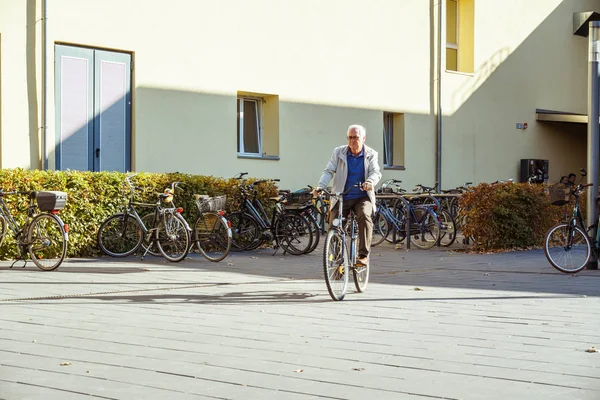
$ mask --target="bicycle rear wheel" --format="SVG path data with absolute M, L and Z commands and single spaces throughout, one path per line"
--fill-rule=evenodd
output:
M 455 242 L 456 238 L 456 225 L 450 213 L 443 209 L 439 214 L 440 222 L 440 243 L 442 246 L 449 247 Z
M 100 248 L 106 255 L 113 257 L 125 257 L 131 255 L 140 247 L 144 235 L 141 227 L 135 217 L 128 214 L 120 213 L 111 216 L 105 220 L 99 228 L 97 241 Z
M 370 269 L 370 261 L 366 266 L 362 266 L 355 265 L 353 269 L 353 277 L 355 285 L 357 291 L 361 293 L 365 291 L 367 287 L 369 279 Z
M 371 246 L 376 246 L 384 242 L 389 233 L 390 225 L 384 214 L 379 211 L 377 211 L 373 220 L 373 230 Z
M 199 216 L 196 221 L 194 227 L 194 243 L 202 255 L 209 261 L 216 262 L 223 260 L 227 256 L 231 246 L 231 231 L 225 219 L 216 213 L 204 213 Z
M 0 246 L 1 246 L 6 235 L 7 224 L 5 216 L 0 214 Z
M 343 239 L 339 232 L 335 229 L 331 229 L 328 233 L 326 237 L 323 256 L 324 275 L 327 288 L 331 298 L 336 301 L 342 301 L 347 291 L 349 270 L 347 263 L 348 258 L 344 253 Z
M 57 217 L 51 214 L 40 214 L 34 218 L 29 228 L 27 238 L 29 255 L 36 266 L 40 269 L 46 271 L 51 271 L 57 269 L 61 264 L 66 256 L 67 244 L 67 237 L 63 225 Z
M 295 213 L 286 213 L 279 216 L 275 224 L 275 235 L 276 243 L 285 251 L 293 255 L 298 255 L 306 253 L 310 248 L 312 244 L 312 237 L 310 224 L 305 217 Z
M 546 235 L 544 242 L 544 250 L 546 257 L 552 266 L 563 273 L 575 273 L 584 269 L 589 261 L 591 253 L 591 248 L 590 241 L 586 233 L 579 227 L 564 223 L 560 223 L 551 228 Z
M 188 253 L 191 243 L 191 235 L 186 222 L 180 214 L 175 212 L 167 212 L 160 216 L 160 220 L 157 229 L 157 245 L 160 252 L 167 261 L 174 262 L 178 262 L 184 259 Z

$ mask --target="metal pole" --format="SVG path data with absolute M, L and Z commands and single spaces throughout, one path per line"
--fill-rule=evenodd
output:
M 587 226 L 593 225 L 598 219 L 598 206 L 596 200 L 598 193 L 599 166 L 600 124 L 600 113 L 599 82 L 600 72 L 599 68 L 600 56 L 600 21 L 589 21 L 589 48 L 588 81 L 588 100 L 587 149 L 587 166 L 589 181 L 593 185 L 589 188 L 587 200 Z M 598 269 L 598 257 L 593 251 L 587 269 Z M 596 237 L 596 229 L 592 229 L 590 233 L 592 239 Z
M 441 94 L 442 86 L 441 75 L 442 67 L 441 62 L 442 58 L 442 25 L 443 5 L 443 1 L 439 0 L 438 3 L 437 50 L 437 69 L 436 73 L 437 83 L 436 87 L 437 91 L 436 97 L 437 101 L 437 109 L 436 113 L 437 117 L 437 121 L 436 132 L 437 136 L 436 147 L 436 191 L 441 193 L 442 177 L 442 117 L 443 119 L 441 102 L 442 102 Z
M 43 9 L 42 48 L 42 78 L 43 82 L 42 87 L 42 148 L 42 158 L 41 163 L 42 169 L 47 170 L 49 166 L 48 163 L 48 148 L 49 144 L 48 129 L 48 104 L 50 100 L 50 92 L 48 88 L 49 59 L 48 52 L 48 5 L 48 0 L 43 0 L 42 11 Z

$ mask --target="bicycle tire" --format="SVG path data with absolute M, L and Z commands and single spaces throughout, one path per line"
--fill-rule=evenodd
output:
M 591 247 L 590 240 L 587 235 L 580 227 L 565 223 L 560 223 L 550 228 L 544 239 L 544 252 L 549 263 L 556 269 L 564 273 L 576 273 L 584 269 L 589 261 L 591 254 Z M 567 240 L 570 236 L 571 240 Z
M 187 224 L 182 216 L 176 212 L 165 212 L 160 218 L 156 231 L 157 239 L 156 243 L 159 250 L 165 259 L 171 262 L 181 262 L 187 255 L 191 246 L 191 235 Z
M 450 213 L 446 210 L 442 210 L 438 215 L 440 219 L 440 242 L 441 246 L 448 247 L 454 243 L 456 239 L 456 224 Z
M 293 255 L 298 255 L 305 254 L 312 245 L 312 237 L 310 225 L 307 219 L 302 215 L 292 212 L 286 212 L 278 217 L 275 223 L 275 241 L 283 250 Z
M 315 216 L 312 212 L 308 212 L 306 218 L 309 223 L 312 236 L 312 243 L 309 249 L 304 253 L 307 254 L 313 252 L 319 244 L 321 235 L 320 228 L 317 221 Z
M 218 262 L 224 259 L 228 254 L 231 247 L 232 237 L 231 231 L 225 218 L 216 213 L 208 212 L 203 214 L 199 215 L 194 225 L 194 236 L 193 240 L 195 245 L 201 254 L 208 260 L 214 262 Z
M 248 214 L 237 211 L 227 215 L 231 225 L 232 237 L 232 242 L 230 250 L 236 252 L 248 250 L 257 243 L 258 243 L 255 248 L 259 246 L 262 242 L 259 238 L 260 231 L 258 223 L 255 218 Z
M 7 226 L 6 217 L 5 219 L 4 215 L 0 214 L 0 246 L 1 246 L 6 235 Z
M 107 255 L 113 257 L 120 258 L 128 256 L 134 253 L 140 246 L 143 240 L 143 231 L 136 218 L 130 214 L 118 213 L 107 218 L 101 225 L 98 231 L 97 243 L 100 249 Z
M 374 247 L 384 242 L 389 234 L 390 228 L 390 224 L 385 215 L 379 211 L 377 211 L 373 220 L 373 229 L 371 246 Z
M 50 214 L 38 214 L 32 221 L 29 227 L 27 236 L 28 250 L 31 259 L 38 268 L 44 271 L 52 271 L 58 268 L 65 258 L 67 249 L 67 236 L 64 229 L 64 225 L 57 216 Z
M 349 270 L 347 260 L 347 255 L 343 254 L 344 249 L 342 237 L 336 228 L 328 231 L 325 242 L 323 254 L 323 260 L 324 276 L 328 292 L 331 298 L 336 301 L 342 301 L 347 291 Z
M 360 293 L 365 292 L 369 281 L 370 269 L 370 262 L 365 266 L 361 266 L 355 265 L 353 269 L 353 279 L 355 284 L 356 290 Z
M 410 236 L 411 243 L 421 249 L 429 249 L 436 245 L 438 241 L 440 233 L 440 224 L 436 213 L 429 208 L 422 209 L 424 213 L 421 220 L 416 223 L 412 222 L 411 229 L 411 238 Z M 418 228 L 418 232 L 413 232 L 413 225 Z
M 144 215 L 141 219 L 145 227 L 151 231 L 143 236 L 143 240 L 141 244 L 144 254 L 149 254 L 155 257 L 161 257 L 162 255 L 158 249 L 156 242 L 156 235 L 154 234 L 154 230 L 152 230 L 154 227 L 154 213 Z

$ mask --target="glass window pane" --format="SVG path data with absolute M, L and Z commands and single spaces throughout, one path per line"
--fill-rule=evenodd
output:
M 389 113 L 384 113 L 384 119 L 383 123 L 384 127 L 384 165 L 393 165 L 393 114 Z
M 457 38 L 458 14 L 458 4 L 457 0 L 446 0 L 446 43 L 456 44 L 458 43 Z
M 457 49 L 447 48 L 446 49 L 446 70 L 458 71 L 457 66 Z
M 250 100 L 244 99 L 243 126 L 244 153 L 259 153 L 259 141 L 258 108 L 257 100 Z

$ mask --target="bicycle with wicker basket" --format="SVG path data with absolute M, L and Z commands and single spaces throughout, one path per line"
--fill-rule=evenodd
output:
M 214 262 L 218 262 L 224 259 L 228 254 L 231 248 L 232 234 L 229 221 L 225 217 L 225 210 L 226 196 L 220 196 L 210 197 L 207 195 L 194 194 L 195 201 L 199 214 L 194 224 L 193 235 L 192 241 L 196 246 L 201 254 L 208 260 Z
M 27 255 L 40 270 L 51 271 L 57 269 L 63 261 L 66 255 L 68 239 L 68 225 L 63 223 L 58 214 L 66 205 L 67 193 L 56 191 L 0 191 L 0 245 L 7 235 L 7 228 L 13 232 L 19 254 L 19 258 L 12 264 L 11 268 L 19 261 L 27 262 Z M 27 218 L 22 226 L 14 218 L 3 197 L 10 195 L 27 195 L 29 199 L 29 205 L 26 210 Z

